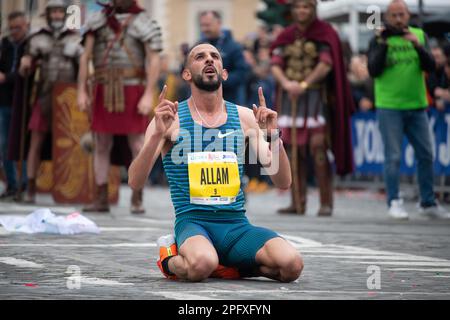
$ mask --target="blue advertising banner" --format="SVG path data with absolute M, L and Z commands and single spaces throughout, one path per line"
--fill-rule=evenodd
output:
M 355 172 L 362 174 L 382 174 L 383 170 L 384 157 L 383 152 L 383 145 L 377 123 L 375 112 L 361 112 L 355 114 L 352 118 L 352 135 L 355 165 L 356 167 Z M 448 104 L 445 112 L 440 112 L 433 108 L 428 111 L 430 122 L 430 129 L 432 134 L 432 138 L 435 175 L 450 175 L 450 107 Z M 401 173 L 405 175 L 412 175 L 416 173 L 414 151 L 405 136 L 403 144 L 403 151 L 401 163 Z

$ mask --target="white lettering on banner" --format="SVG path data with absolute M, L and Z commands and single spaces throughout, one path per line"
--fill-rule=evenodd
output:
M 382 141 L 381 134 L 378 128 L 378 126 L 377 124 L 374 128 L 374 141 L 376 142 L 376 146 L 377 152 L 376 151 L 377 156 L 376 161 L 378 163 L 383 163 L 384 161 L 384 146 Z
M 354 157 L 356 165 L 357 166 L 361 166 L 364 162 L 364 158 L 362 144 L 364 133 L 365 121 L 357 120 L 355 120 L 354 125 L 355 125 L 356 133 L 356 144 L 354 148 Z
M 356 165 L 359 166 L 363 165 L 365 163 L 383 163 L 384 159 L 383 150 L 383 145 L 379 131 L 375 121 L 369 120 L 356 120 L 355 123 L 357 143 L 354 152 Z
M 354 151 L 354 158 L 356 166 L 359 167 L 372 164 L 384 164 L 384 148 L 377 121 L 372 119 L 355 119 L 354 122 L 355 134 L 354 138 L 355 142 Z M 445 114 L 446 136 L 445 140 L 437 145 L 436 135 L 435 134 L 434 129 L 437 124 L 436 116 L 432 115 L 429 119 L 429 128 L 431 136 L 433 159 L 434 161 L 438 161 L 441 166 L 446 167 L 450 165 L 450 114 Z M 411 144 L 407 143 L 405 147 L 402 147 L 402 158 L 403 162 L 407 168 L 413 168 L 415 164 L 415 155 L 414 150 Z M 441 124 L 439 128 L 443 128 Z
M 446 114 L 445 117 L 445 122 L 447 126 L 446 144 L 445 142 L 443 142 L 439 144 L 438 153 L 438 159 L 441 165 L 446 166 L 450 165 L 450 149 L 449 151 L 450 143 L 449 145 L 450 137 L 450 114 Z
M 365 158 L 366 158 L 368 162 L 375 162 L 376 158 L 376 153 L 377 151 L 375 147 L 376 146 L 375 137 L 375 126 L 374 122 L 368 122 L 365 129 L 366 131 L 364 143 L 364 150 Z
M 436 139 L 433 128 L 435 127 L 436 122 L 436 118 L 434 117 L 430 117 L 429 120 L 429 127 L 431 138 L 432 147 L 433 161 L 436 159 Z
M 408 143 L 405 150 L 404 155 L 405 165 L 409 168 L 413 167 L 414 163 L 414 151 L 411 145 L 411 144 Z

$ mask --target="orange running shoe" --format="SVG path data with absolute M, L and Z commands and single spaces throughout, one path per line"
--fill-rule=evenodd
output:
M 218 265 L 218 266 L 214 272 L 210 275 L 210 278 L 229 279 L 228 280 L 242 279 L 241 278 L 240 274 L 237 268 L 227 267 L 220 265 Z
M 170 275 L 163 267 L 163 261 L 168 258 L 171 257 L 175 256 L 178 254 L 177 250 L 177 246 L 173 235 L 168 235 L 160 237 L 157 241 L 157 243 L 159 248 L 159 252 L 160 258 L 157 262 L 157 264 L 159 268 L 165 277 L 172 280 L 176 280 L 177 279 L 176 275 Z

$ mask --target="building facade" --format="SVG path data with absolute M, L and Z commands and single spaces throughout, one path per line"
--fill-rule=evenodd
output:
M 180 45 L 184 43 L 191 45 L 197 41 L 200 35 L 198 18 L 200 13 L 205 10 L 216 10 L 222 14 L 225 28 L 232 30 L 235 39 L 239 40 L 243 40 L 246 35 L 256 30 L 259 22 L 256 17 L 256 13 L 260 5 L 260 0 L 138 0 L 138 4 L 147 9 L 151 16 L 159 22 L 162 28 L 164 37 L 164 52 L 168 55 L 173 66 L 177 65 L 180 61 Z M 1 16 L 2 17 L 1 30 L 6 31 L 6 19 L 8 14 L 15 10 L 24 10 L 29 7 L 30 0 L 0 0 Z M 32 27 L 37 28 L 45 22 L 41 15 L 44 11 L 47 0 L 34 0 L 32 11 Z M 96 0 L 72 0 L 72 4 L 79 5 L 82 11 L 84 20 L 85 14 L 89 11 L 98 8 L 95 4 Z

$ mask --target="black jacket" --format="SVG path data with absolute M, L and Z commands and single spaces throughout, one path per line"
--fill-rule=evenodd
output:
M 14 89 L 15 82 L 18 75 L 18 70 L 20 66 L 20 61 L 24 53 L 25 45 L 26 40 L 16 45 L 9 40 L 11 39 L 5 37 L 1 40 L 0 49 L 0 72 L 4 73 L 6 77 L 6 81 L 0 84 L 0 107 L 11 107 L 13 103 Z
M 386 61 L 388 46 L 384 38 L 380 36 L 376 36 L 370 41 L 368 53 L 368 67 L 369 73 L 373 79 L 381 75 L 384 71 Z M 433 58 L 428 48 L 428 42 L 426 38 L 425 46 L 419 46 L 415 48 L 419 56 L 421 66 L 422 70 L 428 72 L 432 72 L 435 68 L 435 63 Z
M 445 68 L 440 68 L 435 70 L 433 71 L 435 72 L 430 73 L 427 79 L 427 86 L 432 97 L 435 98 L 434 93 L 435 89 L 437 88 L 448 89 L 449 87 L 449 80 L 446 75 L 445 70 Z

